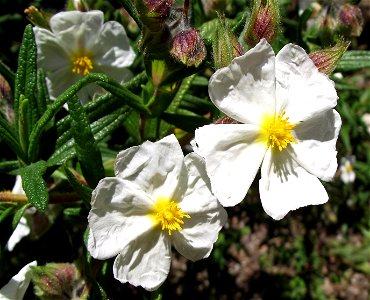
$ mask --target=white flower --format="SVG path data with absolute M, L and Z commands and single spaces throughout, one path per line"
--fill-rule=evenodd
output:
M 123 283 L 128 282 L 135 286 L 141 286 L 148 290 L 155 290 L 164 282 L 169 272 L 171 257 L 171 244 L 184 256 L 193 261 L 209 256 L 219 231 L 226 221 L 226 212 L 211 193 L 209 181 L 205 171 L 202 158 L 192 152 L 184 158 L 181 148 L 175 136 L 171 135 L 155 143 L 147 141 L 140 146 L 130 148 L 119 153 L 115 162 L 115 177 L 109 177 L 101 180 L 92 195 L 92 207 L 88 217 L 90 230 L 87 248 L 94 258 L 103 260 L 116 256 L 113 269 L 115 278 Z
M 243 124 L 213 124 L 198 128 L 195 132 L 195 151 L 205 158 L 206 169 L 211 182 L 212 190 L 223 206 L 232 206 L 242 202 L 261 165 L 261 178 L 259 184 L 260 195 L 263 207 L 267 214 L 276 219 L 281 219 L 291 210 L 311 204 L 322 204 L 328 200 L 328 195 L 318 179 L 331 180 L 337 169 L 336 151 L 335 146 L 341 124 L 340 116 L 333 108 L 337 102 L 337 95 L 332 81 L 318 71 L 304 50 L 297 45 L 288 44 L 275 56 L 271 47 L 265 40 L 261 40 L 255 47 L 242 56 L 235 58 L 229 66 L 216 71 L 209 81 L 209 93 L 212 101 L 223 113 Z
M 129 43 L 124 27 L 116 21 L 110 21 L 103 24 L 104 18 L 103 12 L 99 11 L 80 12 L 78 11 L 68 11 L 56 14 L 50 20 L 51 31 L 38 27 L 34 27 L 34 31 L 38 50 L 38 65 L 47 71 L 47 76 L 50 96 L 53 100 L 74 83 L 90 72 L 99 72 L 104 73 L 120 82 L 126 81 L 133 74 L 126 68 L 131 65 L 135 57 L 135 54 Z M 86 103 L 97 92 L 101 89 L 95 84 L 90 84 L 79 91 L 78 95 L 82 103 Z
M 37 262 L 33 261 L 22 268 L 17 275 L 13 276 L 9 282 L 2 288 L 0 290 L 0 300 L 19 300 L 23 299 L 25 293 L 29 285 L 31 279 L 29 273 L 31 269 L 31 267 L 36 266 L 37 266 Z
M 343 183 L 347 184 L 351 183 L 355 181 L 356 175 L 353 169 L 353 165 L 355 162 L 355 156 L 352 155 L 347 158 L 345 157 L 341 159 L 340 172 L 340 177 L 343 182 Z

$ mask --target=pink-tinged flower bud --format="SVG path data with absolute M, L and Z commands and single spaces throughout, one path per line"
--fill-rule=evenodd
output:
M 24 12 L 31 23 L 36 26 L 50 30 L 49 20 L 50 20 L 51 15 L 39 10 L 34 6 L 30 6 L 24 10 Z
M 269 42 L 273 41 L 276 36 L 278 32 L 280 17 L 279 9 L 278 5 L 277 0 L 254 0 L 251 16 L 244 37 L 245 42 L 252 47 L 256 45 L 263 37 Z M 262 3 L 265 2 L 265 4 Z
M 173 38 L 172 45 L 170 52 L 171 56 L 180 62 L 189 67 L 193 66 L 198 67 L 202 63 L 206 56 L 206 50 L 204 42 L 197 30 L 193 28 L 189 28 L 179 33 Z
M 352 36 L 358 36 L 361 34 L 363 27 L 364 23 L 364 19 L 361 11 L 359 7 L 351 4 L 346 4 L 341 7 L 341 8 L 338 13 L 338 26 L 337 30 L 341 33 L 346 34 Z
M 340 40 L 334 47 L 316 51 L 310 53 L 309 56 L 319 71 L 327 75 L 331 74 L 334 70 L 336 68 L 337 64 L 349 45 L 351 43 L 346 41 Z
M 148 26 L 153 31 L 157 31 L 163 26 L 165 21 L 169 15 L 173 4 L 175 0 L 137 0 L 136 4 L 140 17 L 140 19 L 144 25 Z
M 12 99 L 12 94 L 11 89 L 9 84 L 1 74 L 0 75 L 0 111 L 5 117 L 9 123 L 13 123 L 14 121 L 14 115 Z
M 49 263 L 48 265 L 36 267 L 32 269 L 31 278 L 33 283 L 35 287 L 35 291 L 36 295 L 42 298 L 64 296 L 68 295 L 72 300 L 76 295 L 80 289 L 83 284 L 83 280 L 80 278 L 80 274 L 74 264 L 62 263 Z
M 232 32 L 228 23 L 224 16 L 219 15 L 216 26 L 215 36 L 213 40 L 213 53 L 214 65 L 215 69 L 220 69 L 220 68 L 228 66 L 235 57 L 241 56 L 244 52 L 235 34 Z

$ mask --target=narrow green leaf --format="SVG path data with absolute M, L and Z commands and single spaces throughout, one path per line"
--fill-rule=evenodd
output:
M 125 121 L 123 125 L 128 133 L 133 139 L 137 144 L 141 142 L 140 123 L 140 115 L 138 112 L 134 111 L 132 111 Z
M 139 16 L 139 14 L 136 7 L 135 6 L 133 1 L 131 0 L 118 0 L 119 2 L 123 7 L 135 21 L 140 29 L 142 29 L 143 26 Z
M 104 177 L 104 169 L 100 152 L 95 142 L 95 140 L 90 127 L 90 123 L 88 119 L 84 108 L 76 96 L 70 98 L 68 101 L 69 110 L 71 118 L 71 124 L 72 134 L 75 141 L 75 148 L 78 159 L 80 163 L 83 174 L 90 186 L 95 187 L 100 179 Z
M 46 82 L 45 78 L 45 74 L 44 70 L 40 69 L 39 69 L 37 73 L 37 108 L 38 116 L 42 116 L 46 110 L 47 106 L 47 105 L 50 101 Z
M 25 210 L 31 206 L 31 205 L 32 204 L 28 203 L 24 205 L 19 209 L 17 211 L 14 215 L 12 223 L 12 229 L 15 230 L 20 220 L 24 214 Z
M 19 138 L 20 144 L 24 152 L 27 153 L 29 141 L 29 128 L 31 120 L 30 115 L 29 101 L 28 100 L 24 95 L 20 95 L 19 104 L 19 115 L 18 120 Z
M 22 161 L 26 162 L 27 158 L 25 154 L 22 149 L 21 145 L 19 143 L 13 128 L 4 118 L 0 116 L 0 136 L 1 138 L 12 150 Z
M 6 210 L 1 211 L 0 216 L 0 223 L 8 216 L 11 214 L 14 208 L 15 207 L 9 207 L 5 209 Z
M 184 110 L 179 110 L 177 114 L 165 113 L 162 116 L 164 121 L 174 125 L 179 128 L 188 132 L 193 132 L 196 128 L 210 123 L 210 120 L 206 118 L 200 116 L 189 112 L 185 112 Z
M 370 66 L 370 51 L 350 50 L 344 53 L 335 70 L 338 71 L 352 71 L 357 70 L 363 68 L 369 68 Z
M 47 186 L 45 181 L 42 177 L 46 170 L 47 165 L 45 161 L 39 161 L 29 165 L 21 169 L 22 185 L 27 197 L 29 202 L 37 209 L 43 211 L 47 208 L 48 200 L 48 195 Z
M 91 200 L 92 189 L 85 185 L 80 182 L 74 175 L 66 165 L 64 165 L 64 170 L 68 180 L 75 192 L 79 195 L 86 205 L 89 205 Z
M 37 117 L 35 94 L 36 90 L 37 74 L 37 50 L 32 25 L 30 24 L 26 26 L 23 36 L 22 45 L 21 44 L 18 60 L 18 68 L 16 73 L 15 84 L 14 111 L 15 116 L 16 126 L 18 126 L 18 115 L 20 96 L 23 95 L 30 101 L 30 107 L 32 118 L 32 124 L 36 123 Z
M 19 161 L 17 160 L 15 161 L 6 161 L 0 162 L 0 172 L 9 172 L 18 169 L 20 166 Z

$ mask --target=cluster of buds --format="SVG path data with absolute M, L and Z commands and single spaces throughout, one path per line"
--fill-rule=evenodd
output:
M 338 22 L 337 27 L 337 31 L 346 36 L 359 36 L 361 33 L 363 28 L 364 22 L 363 16 L 361 11 L 358 6 L 347 3 L 340 8 L 337 14 L 337 18 Z
M 74 264 L 64 263 L 50 263 L 44 266 L 39 266 L 32 268 L 31 275 L 31 279 L 34 285 L 36 295 L 42 299 L 65 299 L 68 295 L 68 299 L 80 299 L 84 284 L 79 272 Z
M 278 4 L 278 0 L 254 0 L 251 14 L 247 29 L 244 36 L 244 39 L 247 44 L 252 47 L 256 45 L 264 37 L 270 44 L 277 35 L 280 21 L 280 16 Z

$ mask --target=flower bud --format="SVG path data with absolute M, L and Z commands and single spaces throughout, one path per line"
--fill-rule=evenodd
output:
M 173 4 L 175 0 L 138 0 L 136 3 L 141 20 L 143 24 L 149 27 L 151 31 L 159 31 L 163 26 L 165 21 L 169 15 Z
M 215 69 L 220 69 L 220 68 L 228 66 L 234 58 L 243 55 L 243 50 L 237 38 L 230 28 L 224 16 L 219 15 L 217 20 L 216 27 L 215 36 L 213 40 L 213 53 L 214 65 Z
M 280 19 L 279 9 L 278 5 L 277 0 L 254 0 L 253 6 L 250 19 L 244 37 L 245 42 L 252 47 L 256 45 L 263 37 L 269 42 L 273 41 L 273 39 L 277 36 Z M 262 3 L 265 2 L 265 4 Z
M 69 295 L 71 299 L 80 289 L 82 282 L 80 275 L 77 269 L 74 264 L 62 263 L 50 263 L 46 265 L 33 268 L 31 275 L 32 281 L 35 287 L 35 291 L 36 295 L 42 298 L 46 297 L 57 296 L 62 296 Z
M 341 8 L 338 13 L 338 26 L 337 30 L 341 33 L 350 36 L 358 36 L 361 34 L 363 27 L 364 23 L 364 19 L 361 11 L 359 7 L 351 4 L 346 4 L 341 7 Z
M 342 40 L 341 39 L 334 47 L 316 51 L 310 53 L 309 56 L 316 66 L 320 72 L 329 75 L 333 72 L 337 65 L 340 59 L 348 47 L 350 43 Z
M 84 0 L 73 0 L 73 5 L 76 10 L 83 12 L 87 12 L 89 9 L 87 2 Z
M 206 57 L 206 50 L 204 42 L 199 33 L 195 28 L 189 28 L 179 33 L 173 38 L 172 45 L 170 52 L 171 56 L 185 65 L 189 67 L 193 66 L 198 67 Z
M 11 89 L 9 84 L 1 74 L 0 75 L 0 110 L 1 112 L 5 117 L 9 123 L 13 123 L 14 121 L 14 115 L 12 99 L 12 94 Z
M 236 120 L 228 116 L 223 116 L 225 117 L 222 117 L 218 119 L 213 123 L 215 124 L 240 124 Z
M 24 10 L 24 12 L 31 23 L 36 26 L 50 30 L 49 19 L 50 21 L 50 15 L 49 15 L 42 11 L 40 11 L 34 6 L 30 6 Z

